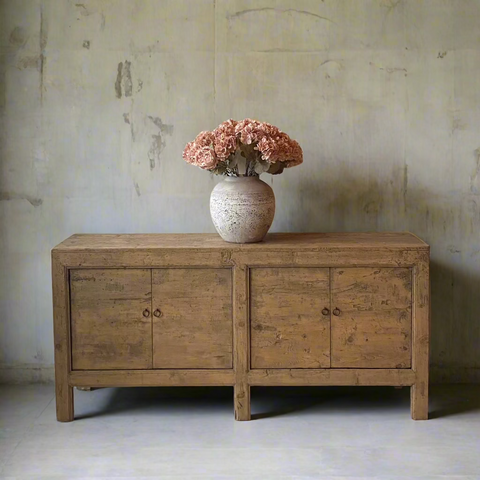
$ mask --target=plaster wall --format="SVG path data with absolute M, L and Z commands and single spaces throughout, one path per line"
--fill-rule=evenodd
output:
M 480 381 L 480 1 L 474 0 L 0 0 L 0 378 L 6 381 L 51 380 L 53 360 L 50 249 L 74 232 L 214 232 L 208 209 L 209 194 L 218 179 L 183 162 L 181 155 L 184 145 L 201 130 L 211 129 L 227 118 L 253 117 L 275 124 L 299 141 L 304 150 L 305 163 L 276 177 L 267 177 L 277 196 L 277 212 L 272 231 L 334 231 L 411 230 L 432 245 L 432 376 L 435 381 Z

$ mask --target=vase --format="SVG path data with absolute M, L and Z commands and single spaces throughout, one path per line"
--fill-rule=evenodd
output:
M 233 177 L 227 176 L 224 180 L 215 186 L 210 197 L 210 212 L 216 230 L 225 241 L 233 243 L 252 243 L 262 241 L 269 229 L 273 221 L 275 212 L 275 198 L 272 188 L 257 176 L 245 176 Z

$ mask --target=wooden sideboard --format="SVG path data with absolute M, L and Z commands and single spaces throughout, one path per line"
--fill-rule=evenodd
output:
M 52 257 L 57 418 L 60 422 L 74 419 L 73 387 L 172 386 L 234 386 L 235 419 L 250 420 L 250 386 L 352 385 L 411 386 L 411 414 L 414 419 L 428 419 L 428 372 L 430 305 L 429 292 L 429 246 L 411 233 L 335 233 L 269 234 L 264 242 L 256 244 L 228 244 L 214 234 L 73 235 L 52 250 Z

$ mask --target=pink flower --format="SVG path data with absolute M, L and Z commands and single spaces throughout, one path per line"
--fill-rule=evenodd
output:
M 257 145 L 256 149 L 262 153 L 262 159 L 268 161 L 269 163 L 284 162 L 286 167 L 290 167 L 301 164 L 303 161 L 303 153 L 301 148 L 297 141 L 291 139 L 288 135 L 283 132 L 279 131 L 275 137 L 264 136 Z
M 194 147 L 194 142 L 190 142 L 188 143 L 187 143 L 184 149 L 182 156 L 185 161 L 191 164 L 194 157 L 194 155 L 192 155 Z
M 201 168 L 209 170 L 213 169 L 217 166 L 218 162 L 216 158 L 213 150 L 209 147 L 201 147 L 196 151 L 195 158 L 195 164 Z
M 212 170 L 218 165 L 218 160 L 215 154 L 214 147 L 214 143 L 215 137 L 213 133 L 209 131 L 202 131 L 197 136 L 193 142 L 187 143 L 182 155 L 186 162 L 199 167 L 203 169 Z
M 254 143 L 258 142 L 265 134 L 262 128 L 262 123 L 256 120 L 248 119 L 249 118 L 237 123 L 235 130 L 236 134 L 239 138 L 241 142 L 248 145 Z
M 237 122 L 231 119 L 226 121 L 221 124 L 212 132 L 214 135 L 214 149 L 216 154 L 220 160 L 226 160 L 229 156 L 235 152 L 237 146 L 236 144 L 235 127 Z
M 253 170 L 254 164 L 259 161 L 260 156 L 262 160 L 272 163 L 281 162 L 286 168 L 301 164 L 303 160 L 303 151 L 298 143 L 276 127 L 268 123 L 247 118 L 239 122 L 231 119 L 221 123 L 214 131 L 203 131 L 199 133 L 193 142 L 187 143 L 183 152 L 183 157 L 187 162 L 208 170 L 215 170 L 220 162 L 226 162 L 226 169 L 231 168 L 235 170 L 235 166 L 229 167 L 229 158 L 241 147 L 243 156 L 247 151 L 247 161 Z M 246 145 L 253 145 L 253 149 L 260 153 L 243 148 L 241 144 Z M 283 168 L 273 170 L 282 172 Z
M 197 146 L 204 147 L 206 146 L 213 147 L 213 142 L 214 144 L 215 137 L 213 133 L 209 131 L 201 131 L 197 136 L 194 141 L 194 142 Z

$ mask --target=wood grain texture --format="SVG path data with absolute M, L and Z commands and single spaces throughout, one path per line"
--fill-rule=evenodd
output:
M 332 270 L 332 368 L 409 368 L 411 364 L 411 324 L 412 278 L 411 270 L 406 268 L 342 268 Z
M 68 383 L 68 378 L 71 368 L 70 320 L 69 315 L 69 296 L 68 273 L 67 269 L 61 263 L 57 255 L 52 254 L 52 278 L 53 300 L 54 339 L 55 369 L 56 414 L 58 421 L 67 422 L 74 420 L 74 394 L 73 389 Z
M 330 366 L 330 285 L 328 268 L 255 268 L 250 270 L 251 360 L 251 368 L 318 368 Z
M 94 371 L 73 371 L 69 376 L 69 385 L 74 386 L 105 387 L 165 386 L 233 386 L 235 383 L 234 371 L 225 369 L 191 369 L 187 370 L 175 369 L 167 369 L 163 370 L 116 370 Z
M 296 250 L 344 247 L 358 249 L 365 248 L 369 249 L 386 248 L 403 250 L 408 249 L 428 248 L 427 244 L 411 233 L 405 232 L 380 232 L 376 233 L 271 233 L 267 235 L 263 242 L 252 244 L 229 244 L 225 242 L 216 234 L 74 234 L 53 249 L 61 252 L 84 251 L 91 253 L 98 251 L 126 250 L 130 251 L 142 249 L 151 250 L 163 250 L 167 249 L 184 250 L 192 249 L 196 251 L 216 249 L 224 249 L 231 251 L 287 250 Z
M 415 372 L 409 369 L 258 369 L 249 372 L 249 383 L 253 386 L 344 386 L 354 385 L 375 386 L 412 386 L 415 382 Z
M 130 369 L 143 369 L 152 367 L 152 327 L 151 304 L 151 269 L 82 269 L 70 271 L 71 306 L 72 342 L 72 369 L 77 370 Z
M 153 270 L 152 280 L 153 296 L 153 368 L 233 368 L 232 285 L 232 269 L 216 269 L 159 269 Z
M 429 358 L 430 330 L 430 314 L 431 310 L 430 297 L 429 258 L 429 254 L 425 253 L 423 260 L 414 268 L 414 282 L 413 335 L 412 367 L 416 374 L 416 381 L 411 390 L 411 414 L 413 419 L 418 420 L 428 420 Z
M 250 349 L 249 326 L 248 310 L 249 302 L 249 271 L 247 265 L 238 265 L 233 269 L 234 281 L 234 293 L 233 297 L 234 317 L 234 368 L 235 374 L 234 397 L 234 407 L 235 419 L 239 421 L 247 421 L 251 419 L 251 397 L 250 386 L 248 382 L 248 374 L 250 367 L 250 360 L 249 355 Z
M 55 342 L 57 417 L 63 421 L 73 420 L 73 387 L 234 385 L 234 407 L 236 420 L 249 420 L 251 416 L 250 386 L 299 385 L 372 385 L 411 386 L 412 419 L 428 419 L 429 286 L 429 247 L 411 233 L 375 234 L 271 234 L 260 244 L 242 245 L 224 243 L 217 235 L 74 235 L 52 251 Z M 319 319 L 330 316 L 332 368 L 328 368 L 328 322 L 321 328 L 313 320 L 326 307 L 330 311 Z M 151 298 L 153 270 L 174 275 L 163 282 L 155 298 Z M 230 272 L 230 280 L 221 279 L 213 292 L 207 291 L 216 277 L 208 277 L 210 272 Z M 79 279 L 93 271 L 107 280 L 98 284 Z M 153 369 L 153 322 L 155 318 L 156 352 L 160 361 L 157 369 Z M 272 326 L 287 343 L 271 343 Z M 135 302 L 149 310 L 147 317 L 137 317 Z M 105 319 L 115 322 L 120 317 L 120 329 L 107 330 Z M 226 332 L 228 322 L 214 323 L 213 318 L 230 318 L 230 336 Z M 162 323 L 176 314 L 181 320 L 166 326 Z M 228 297 L 223 291 L 225 280 L 233 290 Z M 140 337 L 147 347 L 136 350 Z M 72 371 L 71 358 L 75 366 L 89 369 Z M 70 298 L 69 270 L 73 289 Z M 112 278 L 122 271 L 125 278 Z M 212 356 L 212 348 L 222 352 Z

